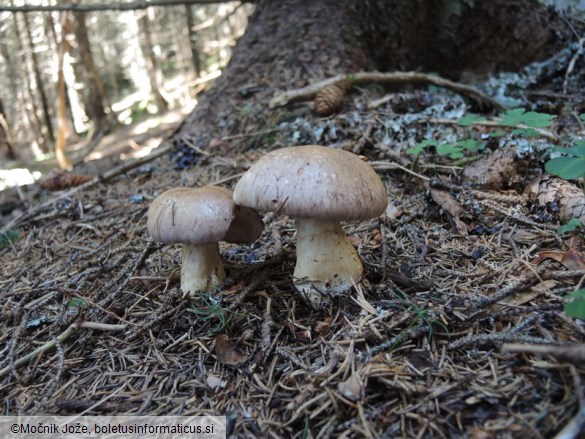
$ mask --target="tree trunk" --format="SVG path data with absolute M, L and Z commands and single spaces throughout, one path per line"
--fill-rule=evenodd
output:
M 361 29 L 352 6 L 355 2 L 351 0 L 284 0 L 280 1 L 260 1 L 250 20 L 246 32 L 239 40 L 228 65 L 212 89 L 203 96 L 194 111 L 187 118 L 174 141 L 177 145 L 184 146 L 183 138 L 204 150 L 212 138 L 225 136 L 243 131 L 248 122 L 269 126 L 272 115 L 266 111 L 267 103 L 274 92 L 288 88 L 306 86 L 310 81 L 343 72 L 359 71 L 367 68 L 368 50 L 361 37 Z M 245 105 L 247 110 L 234 117 L 236 111 Z
M 11 128 L 7 117 L 4 108 L 3 102 L 0 97 L 0 151 L 5 159 L 10 160 L 14 160 L 19 158 L 16 150 L 14 146 L 13 139 L 11 132 Z
M 30 145 L 37 143 L 44 154 L 50 152 L 49 141 L 42 129 L 42 123 L 40 119 L 35 96 L 31 85 L 30 64 L 27 59 L 19 24 L 16 13 L 13 17 L 16 40 L 17 48 L 20 55 L 21 68 L 23 72 L 22 76 L 23 86 L 27 93 L 22 95 L 23 107 L 27 116 L 31 130 L 34 134 Z M 32 117 L 29 116 L 32 112 Z
M 44 122 L 50 142 L 54 142 L 54 131 L 49 108 L 50 108 L 45 89 L 45 83 L 42 78 L 39 60 L 36 52 L 29 20 L 27 14 L 23 13 L 25 32 L 31 56 L 33 73 L 35 78 L 36 86 L 39 94 Z
M 500 70 L 514 70 L 530 62 L 549 57 L 563 42 L 557 34 L 569 35 L 568 26 L 534 0 L 496 0 L 488 2 L 470 2 L 463 0 L 372 0 L 356 2 L 349 0 L 260 0 L 245 32 L 238 42 L 230 63 L 210 91 L 203 96 L 174 139 L 176 145 L 186 150 L 185 142 L 205 150 L 211 140 L 246 131 L 246 123 L 250 118 L 258 129 L 274 123 L 276 111 L 268 109 L 268 102 L 275 92 L 301 87 L 333 75 L 368 70 L 421 70 L 458 78 L 464 73 L 480 74 Z M 236 114 L 245 105 L 246 110 Z
M 147 61 L 147 66 L 149 80 L 152 94 L 153 94 L 159 113 L 163 112 L 164 110 L 168 109 L 168 104 L 161 92 L 161 83 L 160 79 L 162 75 L 157 57 L 154 51 L 149 18 L 147 12 L 138 12 L 137 17 L 139 28 L 142 34 L 142 45 L 141 45 L 144 57 Z
M 194 26 L 195 26 L 193 14 L 190 4 L 184 5 L 185 9 L 188 29 L 188 36 L 192 62 L 193 66 L 197 78 L 201 76 L 201 69 L 198 49 L 197 48 L 197 34 L 194 30 Z
M 104 102 L 108 102 L 102 82 L 97 72 L 92 54 L 91 45 L 88 36 L 85 13 L 81 12 L 74 12 L 74 30 L 76 41 L 78 45 L 78 55 L 82 68 L 75 69 L 77 80 L 84 84 L 86 111 L 89 118 L 94 122 L 96 134 L 102 131 L 107 130 L 109 125 L 105 111 Z

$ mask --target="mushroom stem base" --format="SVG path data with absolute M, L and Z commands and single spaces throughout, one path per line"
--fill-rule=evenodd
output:
M 297 218 L 297 260 L 294 275 L 296 288 L 307 301 L 315 308 L 321 307 L 322 302 L 327 302 L 327 295 L 336 295 L 349 289 L 352 285 L 360 280 L 363 274 L 363 267 L 360 259 L 354 247 L 347 239 L 338 221 L 327 221 L 302 218 Z
M 220 287 L 224 282 L 226 276 L 219 252 L 219 247 L 217 243 L 208 243 L 195 245 L 183 244 L 181 276 L 181 288 L 183 292 L 194 295 L 198 292 L 204 292 L 213 293 L 213 288 Z

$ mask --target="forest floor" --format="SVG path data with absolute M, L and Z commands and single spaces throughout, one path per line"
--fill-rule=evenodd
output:
M 551 437 L 583 412 L 585 367 L 570 353 L 585 343 L 585 323 L 563 313 L 564 297 L 582 283 L 585 273 L 577 233 L 558 236 L 559 217 L 538 207 L 524 192 L 529 181 L 543 169 L 542 151 L 583 137 L 583 128 L 570 114 L 549 129 L 553 135 L 528 138 L 507 128 L 501 137 L 489 135 L 499 127 L 456 124 L 470 109 L 461 96 L 440 89 L 400 90 L 373 108 L 366 105 L 386 93 L 379 87 L 365 87 L 351 91 L 340 114 L 318 119 L 304 102 L 282 112 L 273 126 L 256 132 L 254 128 L 214 142 L 207 151 L 198 151 L 196 166 L 179 170 L 168 153 L 85 187 L 53 192 L 38 188 L 29 206 L 45 206 L 10 226 L 15 238 L 3 241 L 0 289 L 0 379 L 1 415 L 54 414 L 227 415 L 227 432 L 240 437 Z M 180 247 L 154 243 L 146 231 L 146 212 L 151 201 L 168 187 L 219 184 L 229 188 L 258 158 L 274 148 L 313 142 L 348 149 L 367 157 L 388 188 L 390 206 L 381 218 L 343 225 L 365 264 L 365 279 L 325 309 L 313 310 L 298 297 L 291 278 L 295 262 L 295 223 L 293 218 L 266 213 L 263 237 L 251 245 L 221 244 L 228 278 L 224 291 L 186 299 L 179 289 Z M 500 150 L 514 151 L 509 167 L 495 184 L 473 184 L 472 157 L 489 160 Z M 468 139 L 485 143 L 485 149 L 456 158 L 436 154 L 431 147 L 411 156 L 405 151 L 430 138 L 451 143 Z M 559 349 L 553 356 L 538 352 L 544 345 Z M 496 159 L 489 168 L 502 166 Z

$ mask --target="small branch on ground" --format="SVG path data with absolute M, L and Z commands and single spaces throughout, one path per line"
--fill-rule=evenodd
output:
M 566 361 L 579 366 L 585 363 L 585 345 L 563 346 L 534 345 L 512 343 L 508 344 L 504 344 L 501 349 L 502 351 L 507 352 L 526 353 L 552 356 L 561 361 Z
M 71 324 L 67 329 L 54 339 L 50 340 L 33 351 L 23 357 L 16 359 L 13 366 L 17 368 L 27 363 L 41 354 L 66 341 L 69 337 L 82 328 L 105 331 L 121 331 L 126 329 L 126 325 L 122 325 L 108 324 L 96 322 L 81 322 Z M 10 372 L 11 368 L 8 366 L 0 370 L 0 378 Z
M 171 151 L 174 147 L 170 142 L 164 142 L 157 149 L 147 156 L 130 161 L 125 162 L 111 170 L 97 176 L 83 184 L 46 201 L 12 221 L 3 227 L 0 232 L 5 232 L 26 221 L 33 219 L 36 215 L 45 210 L 60 200 L 70 197 L 77 193 L 94 186 L 101 182 L 106 182 L 120 175 L 166 154 Z
M 390 73 L 374 72 L 359 72 L 354 74 L 342 74 L 310 85 L 299 89 L 286 91 L 273 97 L 269 104 L 270 108 L 283 106 L 289 103 L 311 99 L 324 87 L 338 83 L 345 80 L 349 80 L 352 85 L 360 85 L 372 83 L 388 84 L 397 83 L 419 83 L 432 84 L 441 87 L 447 88 L 484 104 L 487 104 L 501 112 L 505 107 L 493 98 L 474 87 L 464 84 L 459 83 L 434 75 L 416 72 L 394 72 Z

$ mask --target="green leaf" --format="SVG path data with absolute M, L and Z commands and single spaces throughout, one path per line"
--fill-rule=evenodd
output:
M 485 118 L 469 113 L 460 119 L 457 123 L 458 125 L 463 126 L 469 126 L 473 124 L 474 123 L 481 122 L 485 121 Z
M 448 144 L 443 144 L 445 145 L 440 145 L 436 146 L 436 150 L 439 155 L 447 155 L 449 158 L 454 159 L 465 157 L 460 146 Z
M 585 158 L 567 157 L 557 157 L 548 161 L 545 165 L 545 169 L 548 173 L 556 175 L 564 179 L 576 179 L 585 176 Z
M 564 311 L 568 316 L 581 319 L 585 319 L 585 289 L 580 289 L 564 297 L 566 299 L 574 298 L 575 300 L 569 302 L 564 305 Z
M 585 122 L 585 113 L 584 113 L 580 115 L 580 119 L 584 122 Z
M 77 307 L 82 308 L 86 306 L 88 302 L 84 299 L 79 297 L 74 297 L 69 300 L 67 304 L 68 308 L 72 308 Z
M 415 147 L 408 148 L 405 152 L 410 155 L 415 155 L 421 153 L 426 147 L 431 146 L 435 146 L 439 143 L 435 140 L 425 140 L 420 143 L 414 146 Z
M 561 226 L 557 229 L 556 233 L 561 236 L 566 233 L 575 231 L 576 230 L 581 227 L 581 223 L 580 220 L 576 218 L 572 218 L 568 223 Z
M 512 134 L 515 134 L 525 138 L 536 137 L 540 136 L 539 132 L 532 128 L 527 128 L 525 129 L 521 128 L 517 128 L 512 131 Z
M 540 113 L 532 111 L 527 112 L 522 108 L 518 108 L 516 109 L 509 110 L 502 116 L 499 124 L 503 126 L 516 126 L 520 124 L 524 124 L 531 128 L 542 128 L 549 127 L 552 123 L 552 121 L 556 116 L 544 113 Z
M 470 139 L 466 140 L 458 141 L 456 145 L 460 146 L 464 149 L 473 152 L 477 152 L 480 150 L 485 148 L 484 144 L 477 141 L 475 140 Z
M 11 229 L 0 233 L 0 248 L 2 248 L 6 246 L 10 243 L 17 241 L 21 236 L 20 232 L 16 230 Z
M 574 298 L 581 299 L 585 299 L 585 288 L 583 288 L 573 292 L 566 296 L 565 295 L 565 299 Z
M 497 130 L 488 134 L 489 136 L 490 137 L 495 138 L 499 138 L 504 136 L 507 134 L 503 131 L 501 130 Z
M 511 109 L 507 111 L 502 117 L 499 124 L 505 126 L 515 126 L 522 122 L 522 114 L 526 111 L 522 108 L 518 108 L 516 109 Z
M 563 153 L 565 155 L 569 156 L 585 158 L 585 142 L 577 142 L 574 147 L 562 148 L 555 148 L 554 151 L 557 152 Z

